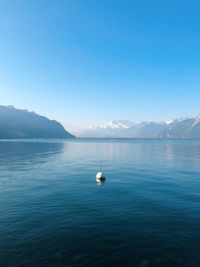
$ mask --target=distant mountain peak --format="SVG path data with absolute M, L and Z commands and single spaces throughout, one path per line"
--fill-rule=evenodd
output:
M 162 123 L 164 123 L 168 125 L 170 125 L 170 124 L 179 122 L 187 120 L 189 118 L 180 117 L 172 120 L 167 120 Z
M 174 118 L 173 122 L 179 122 L 184 121 L 189 119 L 186 117 L 180 117 L 175 119 Z
M 89 129 L 94 129 L 92 130 L 99 129 L 124 129 L 129 128 L 134 125 L 134 123 L 128 120 L 112 120 L 108 122 L 99 126 L 90 126 Z
M 174 121 L 172 120 L 168 120 L 163 122 L 168 125 L 172 123 Z
M 103 125 L 103 129 L 104 128 L 119 129 L 128 128 L 132 126 L 133 124 L 133 122 L 126 120 L 111 120 L 111 121 Z

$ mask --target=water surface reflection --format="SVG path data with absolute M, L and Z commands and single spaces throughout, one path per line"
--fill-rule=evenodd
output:
M 144 267 L 187 266 L 195 267 L 200 265 L 200 233 L 199 229 L 200 215 L 200 181 L 199 177 L 200 155 L 200 141 L 110 140 L 71 140 L 67 141 L 59 140 L 47 141 L 24 141 L 0 142 L 0 266 L 7 267 L 27 266 L 32 267 L 97 266 L 125 266 Z M 101 161 L 106 175 L 106 183 L 102 186 L 97 186 L 95 176 Z

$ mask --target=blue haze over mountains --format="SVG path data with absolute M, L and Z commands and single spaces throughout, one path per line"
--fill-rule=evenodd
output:
M 183 118 L 165 122 L 148 122 L 136 123 L 126 120 L 114 120 L 101 126 L 87 128 L 81 131 L 76 134 L 77 137 L 92 138 L 138 138 L 183 139 L 200 139 L 200 115 L 194 118 Z M 12 106 L 0 106 L 0 139 L 11 139 L 18 138 L 22 139 L 31 138 L 71 138 L 75 137 L 74 135 L 65 130 L 63 126 L 58 122 L 32 112 L 26 111 L 28 110 L 17 109 Z
M 26 110 L 17 109 L 12 106 L 0 106 L 0 139 L 15 139 L 44 138 L 73 138 L 74 136 L 65 130 L 63 126 L 58 122 L 54 120 L 49 120 L 48 118 L 39 115 L 33 112 L 30 112 Z

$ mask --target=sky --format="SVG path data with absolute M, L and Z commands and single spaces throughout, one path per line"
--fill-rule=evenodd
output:
M 154 0 L 60 0 L 0 0 L 0 105 L 13 105 L 17 108 L 27 109 L 57 120 L 64 124 L 67 129 L 72 130 L 90 125 L 98 125 L 113 119 L 127 119 L 137 122 L 150 120 L 155 121 L 169 120 L 178 117 L 193 117 L 200 113 L 200 2 L 192 0 L 170 0 L 166 1 Z

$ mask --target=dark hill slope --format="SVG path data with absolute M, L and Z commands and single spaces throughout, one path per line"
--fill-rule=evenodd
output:
M 17 109 L 11 106 L 0 106 L 0 139 L 29 138 L 73 138 L 74 136 L 67 132 L 61 124 L 54 120 L 49 120 L 48 118 L 39 115 L 35 113 L 24 110 Z

